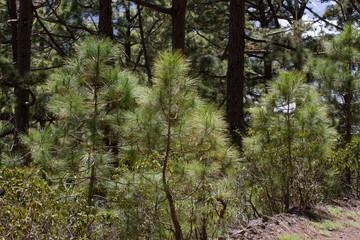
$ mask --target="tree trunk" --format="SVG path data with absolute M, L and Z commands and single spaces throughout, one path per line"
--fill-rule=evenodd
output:
M 186 12 L 187 0 L 173 0 L 173 4 L 172 7 L 175 12 L 172 15 L 172 47 L 174 51 L 178 49 L 181 49 L 184 53 L 185 45 L 185 20 Z
M 351 129 L 352 129 L 351 114 L 352 109 L 351 108 L 352 94 L 351 92 L 347 92 L 344 97 L 345 102 L 346 120 L 346 128 L 345 137 L 344 139 L 346 144 L 350 143 L 352 138 Z M 345 184 L 348 184 L 346 185 L 351 186 L 351 170 L 349 166 L 346 166 L 345 171 Z
M 172 221 L 174 225 L 174 236 L 176 240 L 182 240 L 183 238 L 181 226 L 178 220 L 176 211 L 175 207 L 175 203 L 169 186 L 167 182 L 167 175 L 166 177 L 167 170 L 167 166 L 170 154 L 171 131 L 171 121 L 169 118 L 168 122 L 167 141 L 167 145 L 162 172 L 162 178 L 164 191 L 169 204 L 170 212 Z
M 17 20 L 16 0 L 7 0 L 7 6 L 9 15 L 9 19 L 13 21 L 11 21 L 12 35 L 12 41 L 11 39 L 13 58 L 13 62 L 16 63 L 17 61 L 17 23 L 13 20 Z
M 241 0 L 231 0 L 230 3 L 229 38 L 229 42 L 227 78 L 227 102 L 226 106 L 227 118 L 230 125 L 230 131 L 233 142 L 239 144 L 241 147 L 241 135 L 244 131 L 244 106 L 243 101 L 244 93 L 244 64 L 245 60 L 244 56 L 245 40 L 245 1 Z
M 172 50 L 175 51 L 179 49 L 184 53 L 185 45 L 185 29 L 187 0 L 172 0 L 172 8 L 165 8 L 159 5 L 154 4 L 146 0 L 129 0 L 135 3 L 155 10 L 156 11 L 161 12 L 165 14 L 170 14 L 172 21 Z
M 112 0 L 99 0 L 99 33 L 104 36 L 108 37 L 112 39 L 113 37 L 113 33 L 112 14 L 112 5 L 111 7 Z
M 32 24 L 33 17 L 32 12 L 32 0 L 21 0 L 19 6 L 19 16 L 17 29 L 18 31 L 17 38 L 18 36 L 17 47 L 17 66 L 19 73 L 22 78 L 26 77 L 30 70 L 31 46 Z M 29 126 L 29 90 L 20 85 L 15 88 L 16 103 L 15 112 L 14 145 L 14 149 L 17 150 L 19 149 L 19 132 L 26 133 Z
M 126 5 L 125 15 L 126 13 L 126 21 L 127 25 L 126 28 L 125 45 L 126 65 L 126 66 L 130 67 L 132 63 L 131 60 L 131 21 L 132 21 L 130 13 L 130 3 L 127 7 Z
M 151 71 L 150 64 L 147 52 L 146 42 L 143 29 L 142 19 L 140 6 L 138 5 L 139 30 L 140 30 L 141 42 L 144 55 L 145 64 L 146 70 L 148 77 L 148 81 L 151 86 L 152 84 L 152 75 Z

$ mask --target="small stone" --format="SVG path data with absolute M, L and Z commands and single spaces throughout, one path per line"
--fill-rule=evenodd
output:
M 263 216 L 262 218 L 262 222 L 266 222 L 269 221 L 270 218 L 267 216 Z

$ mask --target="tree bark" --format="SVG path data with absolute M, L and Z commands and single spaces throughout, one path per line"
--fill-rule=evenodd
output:
M 172 7 L 170 8 L 165 8 L 155 4 L 148 2 L 150 1 L 140 0 L 130 0 L 130 1 L 138 4 L 155 10 L 159 12 L 170 15 L 172 19 L 172 47 L 173 51 L 180 49 L 183 53 L 185 49 L 185 34 L 186 12 L 187 0 L 172 0 Z
M 183 51 L 184 53 L 185 47 L 185 20 L 186 12 L 187 0 L 173 0 L 173 4 L 172 8 L 176 11 L 172 14 L 172 47 L 174 51 L 178 50 L 179 49 Z
M 150 64 L 147 52 L 146 42 L 143 29 L 142 19 L 140 6 L 138 4 L 139 25 L 139 27 L 140 33 L 142 46 L 144 55 L 145 65 L 146 70 L 148 77 L 148 81 L 151 86 L 152 83 L 152 75 L 151 71 Z
M 132 63 L 131 58 L 131 45 L 132 47 L 131 40 L 131 25 L 132 19 L 130 13 L 130 3 L 127 7 L 126 5 L 125 15 L 126 13 L 126 21 L 127 25 L 126 28 L 125 45 L 126 64 L 126 66 L 131 66 Z
M 345 102 L 346 120 L 345 138 L 344 139 L 346 144 L 350 143 L 352 139 L 351 129 L 352 129 L 351 113 L 352 109 L 351 105 L 352 99 L 352 94 L 350 91 L 346 93 L 344 97 Z M 351 170 L 349 166 L 346 166 L 345 171 L 345 184 L 348 184 L 346 185 L 351 186 Z M 349 161 L 348 158 L 347 161 Z
M 113 38 L 113 33 L 112 14 L 112 5 L 111 7 L 112 0 L 99 0 L 99 31 L 100 35 L 102 35 L 106 37 Z
M 33 19 L 32 4 L 32 0 L 21 0 L 19 6 L 19 14 L 17 30 L 18 30 L 17 37 L 17 66 L 19 73 L 22 78 L 26 78 L 26 77 L 30 70 L 31 48 L 32 23 Z M 14 148 L 15 150 L 19 149 L 19 133 L 26 133 L 28 129 L 29 125 L 29 97 L 30 91 L 23 86 L 16 86 L 15 89 L 16 102 L 14 122 L 15 122 L 14 141 Z
M 243 102 L 244 94 L 244 66 L 245 60 L 244 56 L 245 44 L 245 1 L 241 0 L 231 0 L 230 3 L 229 37 L 229 42 L 227 78 L 227 99 L 226 106 L 227 118 L 230 125 L 230 131 L 233 142 L 239 144 L 240 148 L 242 139 L 241 135 L 244 131 L 244 106 Z
M 183 236 L 181 226 L 178 220 L 175 207 L 175 203 L 169 186 L 167 182 L 167 175 L 166 177 L 167 170 L 167 166 L 170 154 L 171 132 L 171 119 L 168 120 L 167 139 L 167 145 L 162 172 L 162 178 L 164 191 L 169 204 L 170 212 L 172 221 L 174 225 L 174 236 L 176 240 L 182 240 Z
M 17 13 L 16 4 L 16 0 L 7 0 L 7 6 L 10 20 L 13 20 L 11 21 L 12 35 L 12 41 L 11 39 L 13 58 L 13 62 L 16 63 L 17 61 L 17 24 L 15 20 L 17 19 Z

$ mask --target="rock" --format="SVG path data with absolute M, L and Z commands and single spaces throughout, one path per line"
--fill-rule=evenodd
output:
M 267 216 L 263 216 L 262 218 L 262 222 L 267 222 L 271 219 Z

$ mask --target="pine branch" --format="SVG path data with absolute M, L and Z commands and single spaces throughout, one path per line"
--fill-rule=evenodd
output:
M 324 18 L 319 15 L 310 8 L 308 7 L 305 8 L 311 12 L 311 13 L 322 21 L 329 25 L 333 26 L 334 27 L 338 30 L 343 30 L 342 28 L 328 21 Z
M 245 35 L 245 39 L 246 39 L 253 42 L 265 43 L 269 43 L 273 45 L 288 49 L 296 52 L 299 51 L 296 48 L 292 47 L 291 46 L 276 42 L 272 42 L 264 39 L 256 39 L 251 37 L 247 35 Z
M 66 54 L 60 46 L 52 35 L 47 28 L 40 18 L 36 10 L 34 9 L 33 13 L 34 11 L 35 16 L 39 22 L 41 26 L 50 39 L 50 40 L 53 44 L 55 48 L 55 49 L 59 54 L 62 58 L 65 58 Z
M 163 13 L 172 15 L 175 14 L 175 10 L 174 12 L 173 8 L 165 8 L 161 6 L 157 5 L 156 4 L 141 0 L 128 0 L 142 6 L 147 7 L 160 12 Z
M 0 134 L 0 138 L 2 138 L 6 136 L 14 133 L 14 129 L 12 129 L 10 130 Z

